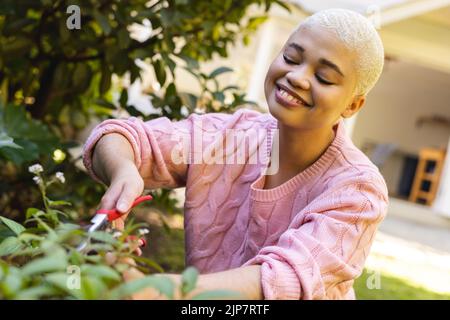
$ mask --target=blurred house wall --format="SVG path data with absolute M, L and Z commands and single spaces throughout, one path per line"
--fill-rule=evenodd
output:
M 413 64 L 399 61 L 394 61 L 387 64 L 383 74 L 379 82 L 368 97 L 366 106 L 361 110 L 356 121 L 352 137 L 356 146 L 363 149 L 366 144 L 371 142 L 380 143 L 395 143 L 398 148 L 398 152 L 394 154 L 382 169 L 390 190 L 396 190 L 402 164 L 402 156 L 408 154 L 417 155 L 421 148 L 428 147 L 447 148 L 450 132 L 450 127 L 438 126 L 426 122 L 421 126 L 416 125 L 418 120 L 424 116 L 441 115 L 450 118 L 450 90 L 444 90 L 450 86 L 450 73 L 440 72 Z

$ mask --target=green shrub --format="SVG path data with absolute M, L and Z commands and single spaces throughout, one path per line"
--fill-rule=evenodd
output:
M 66 182 L 63 173 L 59 172 L 48 180 L 44 177 L 42 165 L 33 165 L 28 169 L 35 175 L 33 179 L 40 189 L 44 208 L 29 208 L 26 213 L 26 219 L 22 225 L 5 217 L 0 217 L 0 299 L 118 299 L 125 298 L 146 287 L 154 287 L 169 299 L 173 299 L 176 288 L 171 278 L 160 275 L 151 275 L 156 272 L 163 272 L 162 268 L 154 261 L 134 254 L 131 243 L 127 239 L 129 235 L 142 236 L 146 225 L 129 220 L 123 232 L 97 231 L 88 235 L 86 230 L 74 222 L 72 217 L 65 212 L 65 207 L 70 206 L 69 202 L 49 199 L 46 189 L 53 184 L 60 184 Z M 136 267 L 147 275 L 143 278 L 124 283 L 121 274 L 131 266 L 123 262 L 125 258 L 132 258 L 137 262 Z M 198 272 L 193 268 L 187 268 L 183 273 L 181 289 L 185 295 L 195 289 Z M 229 292 L 214 291 L 199 294 L 200 298 L 227 296 Z M 89 238 L 88 247 L 81 252 L 77 250 L 78 244 Z M 109 254 L 114 253 L 115 260 Z

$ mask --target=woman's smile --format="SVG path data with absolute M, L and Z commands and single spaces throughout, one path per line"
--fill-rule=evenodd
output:
M 307 103 L 304 99 L 293 92 L 284 86 L 277 84 L 276 83 L 275 99 L 277 102 L 283 106 L 290 108 L 307 107 L 311 107 L 311 105 Z

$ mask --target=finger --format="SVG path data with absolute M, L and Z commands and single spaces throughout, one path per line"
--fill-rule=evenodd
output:
M 107 252 L 105 255 L 105 260 L 108 265 L 113 265 L 117 262 L 117 258 L 116 254 L 111 252 Z
M 124 221 L 123 217 L 121 217 L 117 219 L 112 221 L 111 223 L 113 228 L 119 230 L 119 231 L 123 231 L 125 228 L 125 219 Z
M 99 205 L 99 209 L 105 209 L 109 210 L 114 208 L 117 201 L 120 195 L 123 188 L 123 184 L 121 183 L 114 183 L 114 184 L 110 186 L 103 196 L 101 200 Z
M 136 261 L 133 258 L 129 257 L 122 257 L 119 261 L 122 263 L 127 264 L 133 267 L 133 269 L 136 265 Z
M 142 256 L 142 250 L 140 248 L 136 248 L 135 251 L 134 251 L 137 256 Z
M 120 259 L 120 263 L 128 264 L 130 267 L 125 270 L 124 270 L 122 274 L 125 281 L 129 281 L 144 277 L 145 275 L 140 271 L 136 268 L 136 263 L 134 259 L 129 257 L 125 257 Z
M 123 214 L 125 214 L 129 211 L 130 211 L 132 205 L 134 201 L 140 194 L 138 194 L 135 190 L 130 188 L 128 185 L 124 185 L 124 186 L 116 204 L 116 210 Z
M 145 241 L 143 238 L 139 238 L 133 235 L 129 235 L 126 240 L 128 244 L 131 251 L 137 255 L 140 256 L 142 255 L 142 251 L 140 247 L 143 247 L 146 242 Z
M 120 231 L 123 231 L 125 227 L 125 219 L 129 212 L 129 210 L 127 214 L 127 212 L 124 213 L 125 217 L 123 216 L 120 217 L 112 221 L 112 227 Z M 125 188 L 125 184 L 123 184 L 116 202 L 113 207 L 117 209 L 117 205 L 120 200 L 123 195 L 123 191 Z M 121 213 L 123 212 L 118 212 Z

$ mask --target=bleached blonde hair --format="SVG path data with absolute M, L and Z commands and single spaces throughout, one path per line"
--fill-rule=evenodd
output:
M 374 87 L 382 72 L 384 64 L 384 50 L 382 41 L 376 29 L 370 20 L 364 16 L 354 11 L 343 9 L 327 9 L 318 12 L 308 17 L 297 26 L 294 32 L 303 27 L 309 27 L 320 26 L 334 33 L 344 44 L 347 48 L 356 53 L 355 67 L 357 75 L 357 84 L 355 90 L 356 95 L 365 95 Z

